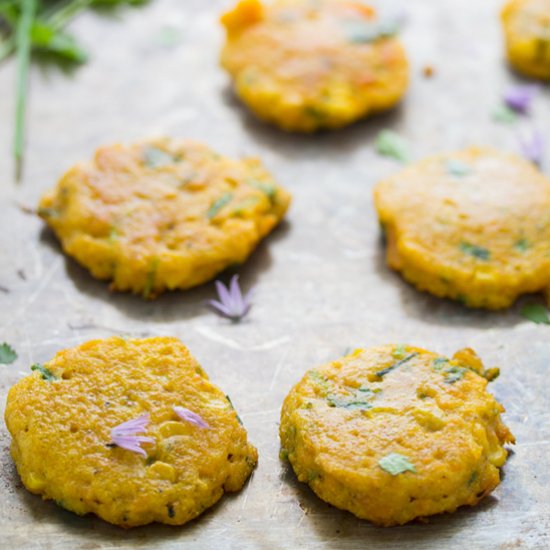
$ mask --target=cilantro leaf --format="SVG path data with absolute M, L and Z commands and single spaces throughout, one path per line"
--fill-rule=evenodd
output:
M 521 315 L 525 318 L 537 324 L 550 324 L 550 316 L 547 308 L 539 304 L 528 304 L 521 309 Z
M 14 362 L 17 358 L 17 354 L 15 351 L 8 343 L 4 342 L 4 343 L 0 345 L 0 364 L 10 364 Z
M 379 466 L 384 470 L 394 476 L 402 473 L 408 471 L 415 473 L 417 472 L 415 467 L 406 456 L 396 453 L 390 453 L 378 461 Z
M 52 371 L 40 364 L 37 363 L 31 366 L 31 371 L 38 371 L 41 375 L 42 379 L 49 382 L 54 381 L 58 379 L 57 377 Z
M 376 151 L 381 155 L 393 158 L 403 163 L 409 162 L 410 158 L 409 148 L 407 142 L 400 136 L 396 133 L 390 130 L 383 130 L 376 136 L 375 145 Z

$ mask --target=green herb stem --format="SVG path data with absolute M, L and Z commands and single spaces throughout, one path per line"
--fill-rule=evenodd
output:
M 16 116 L 13 148 L 16 162 L 16 179 L 20 179 L 24 145 L 24 134 L 26 103 L 26 93 L 28 84 L 29 68 L 31 48 L 31 31 L 37 8 L 37 0 L 22 0 L 21 15 L 17 25 L 15 40 L 15 44 L 17 51 L 17 80 L 16 103 Z

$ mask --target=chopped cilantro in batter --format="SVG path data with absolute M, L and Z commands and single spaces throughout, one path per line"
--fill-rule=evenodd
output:
M 216 216 L 219 211 L 232 200 L 233 194 L 229 192 L 225 193 L 219 198 L 213 202 L 209 209 L 207 213 L 207 218 L 211 219 Z
M 272 201 L 275 199 L 277 192 L 277 188 L 275 184 L 271 182 L 267 181 L 253 180 L 249 180 L 248 183 L 251 186 L 256 188 L 266 194 L 268 198 Z
M 479 246 L 466 242 L 462 242 L 460 245 L 460 250 L 465 253 L 473 257 L 487 262 L 490 258 L 490 251 L 483 247 Z
M 378 461 L 379 466 L 384 470 L 394 476 L 408 471 L 416 473 L 416 468 L 410 461 L 407 457 L 398 453 L 390 453 Z
M 332 394 L 326 397 L 330 407 L 351 409 L 352 410 L 367 410 L 372 408 L 371 400 L 375 397 L 375 393 L 369 388 L 360 387 L 352 393 L 348 395 L 340 395 Z
M 385 20 L 373 22 L 369 22 L 349 19 L 343 22 L 344 33 L 349 42 L 359 44 L 364 43 L 368 43 L 385 38 L 391 37 L 397 34 L 399 30 L 399 22 L 396 20 Z
M 456 366 L 452 366 L 444 371 L 447 375 L 445 378 L 445 382 L 452 384 L 462 379 L 467 369 L 460 367 Z
M 467 164 L 461 161 L 454 159 L 449 159 L 446 164 L 446 168 L 448 173 L 453 176 L 460 177 L 464 177 L 472 173 L 472 168 Z
M 391 365 L 375 373 L 377 377 L 382 377 L 406 363 L 419 354 L 415 352 L 411 354 Z
M 176 159 L 173 156 L 158 148 L 150 146 L 146 148 L 143 152 L 143 158 L 145 165 L 151 168 L 158 168 L 173 164 Z
M 58 379 L 57 377 L 52 371 L 40 364 L 37 363 L 31 366 L 31 371 L 38 371 L 41 375 L 42 379 L 50 382 Z
M 514 245 L 514 248 L 519 251 L 522 252 L 526 252 L 530 246 L 528 241 L 524 238 L 520 238 Z

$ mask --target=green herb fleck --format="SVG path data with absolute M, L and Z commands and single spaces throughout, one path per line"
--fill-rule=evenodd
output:
M 307 116 L 316 120 L 324 120 L 326 117 L 326 113 L 322 110 L 317 107 L 310 105 L 306 105 L 303 110 L 304 114 Z
M 471 166 L 461 161 L 454 159 L 449 159 L 446 163 L 446 168 L 448 173 L 453 176 L 460 177 L 464 177 L 472 173 L 473 170 Z
M 505 105 L 500 105 L 493 111 L 492 115 L 492 119 L 497 122 L 507 124 L 511 124 L 515 122 L 518 118 L 516 113 L 511 109 Z
M 10 364 L 14 362 L 17 358 L 17 354 L 15 351 L 8 343 L 4 342 L 4 343 L 0 345 L 0 364 Z
M 155 258 L 151 263 L 150 268 L 147 274 L 144 288 L 143 292 L 143 296 L 146 300 L 151 296 L 153 289 L 154 285 L 159 262 L 158 258 Z
M 348 41 L 352 43 L 369 43 L 378 40 L 391 37 L 397 34 L 399 30 L 399 21 L 390 19 L 373 22 L 369 22 L 353 20 L 348 20 L 344 21 L 344 31 Z
M 550 325 L 550 316 L 547 308 L 539 304 L 529 304 L 524 306 L 521 310 L 521 315 L 525 318 L 537 324 L 545 324 Z
M 116 228 L 112 227 L 109 233 L 108 240 L 109 243 L 112 244 L 116 241 L 117 241 L 119 236 L 118 232 Z
M 156 147 L 150 146 L 143 151 L 143 160 L 146 166 L 156 169 L 162 167 L 173 164 L 175 160 L 173 156 Z
M 265 194 L 266 194 L 269 199 L 273 202 L 276 197 L 277 192 L 277 188 L 275 184 L 271 182 L 267 181 L 253 180 L 249 180 L 248 183 L 251 186 L 256 188 Z
M 41 375 L 42 379 L 49 382 L 54 381 L 58 379 L 57 377 L 52 371 L 40 364 L 37 363 L 31 366 L 31 371 L 38 371 Z
M 279 456 L 280 460 L 285 461 L 289 460 L 288 459 L 288 452 L 286 449 L 282 448 L 281 447 L 279 454 Z
M 231 215 L 239 217 L 244 215 L 248 211 L 258 203 L 258 197 L 248 197 L 241 202 L 235 205 L 231 212 Z
M 239 424 L 243 425 L 243 423 L 234 406 L 229 396 L 227 395 L 226 394 L 226 398 L 229 403 L 230 407 L 235 413 Z
M 40 217 L 47 218 L 55 218 L 53 219 L 59 218 L 59 211 L 53 208 L 51 208 L 41 207 L 37 209 L 37 213 Z
M 526 252 L 530 246 L 528 241 L 524 238 L 520 238 L 514 245 L 514 248 L 519 251 L 522 252 Z
M 409 148 L 407 142 L 400 136 L 396 133 L 390 130 L 383 130 L 376 136 L 375 145 L 376 151 L 381 155 L 390 157 L 403 163 L 409 162 L 410 158 Z
M 460 367 L 456 366 L 452 366 L 444 371 L 447 375 L 445 378 L 446 383 L 452 384 L 462 379 L 467 369 Z
M 394 476 L 408 471 L 416 473 L 416 469 L 415 467 L 406 456 L 396 453 L 390 453 L 378 461 L 379 466 L 384 470 Z
M 309 470 L 307 474 L 308 478 L 308 482 L 310 482 L 320 477 L 320 475 L 318 472 L 311 470 Z
M 390 372 L 398 368 L 409 361 L 413 358 L 419 354 L 415 352 L 398 361 L 392 365 L 381 370 L 375 373 L 377 377 L 382 377 L 389 373 Z
M 309 378 L 317 385 L 323 390 L 327 390 L 329 386 L 328 380 L 322 376 L 321 376 L 319 372 L 315 370 L 312 370 L 308 372 L 308 374 Z
M 465 253 L 480 260 L 484 261 L 488 261 L 490 257 L 490 252 L 488 249 L 466 242 L 462 242 L 460 245 L 460 250 Z
M 374 392 L 368 388 L 361 387 L 350 395 L 337 395 L 333 394 L 326 397 L 330 407 L 343 408 L 353 410 L 367 410 L 373 407 L 370 402 L 375 396 Z
M 468 481 L 468 486 L 470 486 L 476 481 L 478 477 L 478 474 L 475 470 L 471 475 Z
M 434 358 L 433 365 L 434 370 L 438 371 L 442 369 L 444 364 L 448 363 L 449 359 L 443 357 L 439 357 L 435 359 Z
M 398 344 L 395 349 L 392 353 L 392 356 L 396 358 L 401 358 L 405 355 L 406 347 L 404 344 Z
M 208 218 L 211 219 L 216 216 L 219 211 L 232 200 L 233 194 L 228 192 L 226 192 L 219 198 L 214 201 L 208 210 L 207 215 Z

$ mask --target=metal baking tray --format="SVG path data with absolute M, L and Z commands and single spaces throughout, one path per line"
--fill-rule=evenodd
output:
M 9 437 L 4 426 L 0 427 L 0 548 L 80 549 L 145 548 L 285 549 L 310 548 L 506 549 L 550 547 L 550 393 L 548 387 L 550 328 L 525 321 L 518 312 L 525 298 L 507 312 L 471 311 L 457 304 L 419 293 L 387 269 L 371 196 L 374 183 L 400 168 L 394 161 L 376 155 L 372 142 L 382 128 L 391 128 L 410 141 L 415 158 L 472 144 L 486 144 L 517 151 L 517 128 L 496 123 L 490 118 L 506 85 L 518 79 L 505 66 L 498 15 L 501 0 L 413 0 L 403 3 L 410 17 L 403 35 L 411 60 L 411 87 L 403 104 L 392 112 L 336 132 L 310 136 L 288 135 L 256 121 L 235 99 L 216 58 L 223 38 L 217 16 L 235 0 L 155 0 L 143 8 L 126 10 L 119 19 L 86 13 L 71 26 L 92 54 L 89 62 L 71 75 L 34 66 L 31 81 L 25 180 L 15 185 L 9 148 L 14 108 L 14 62 L 0 66 L 0 252 L 0 293 L 1 339 L 13 344 L 20 356 L 15 364 L 0 366 L 1 407 L 10 386 L 29 372 L 30 364 L 48 360 L 59 349 L 111 334 L 180 336 L 209 374 L 231 397 L 260 455 L 259 466 L 241 493 L 227 496 L 196 520 L 181 528 L 156 525 L 124 531 L 91 516 L 78 517 L 24 490 L 9 455 Z M 279 460 L 278 420 L 282 399 L 305 370 L 342 355 L 347 348 L 402 341 L 447 354 L 467 345 L 474 348 L 488 366 L 500 366 L 502 376 L 490 386 L 507 410 L 504 418 L 517 438 L 501 485 L 477 506 L 398 528 L 377 528 L 319 500 L 306 485 L 298 483 L 288 465 Z M 258 156 L 295 197 L 287 219 L 239 270 L 244 288 L 256 288 L 252 313 L 242 324 L 231 324 L 204 308 L 204 301 L 215 296 L 213 284 L 166 295 L 151 303 L 129 295 L 116 295 L 61 253 L 58 244 L 36 216 L 25 213 L 72 163 L 88 158 L 100 144 L 164 134 L 193 138 L 208 143 L 223 154 Z M 541 129 L 550 128 L 550 90 L 546 88 L 536 104 L 536 122 Z M 433 78 L 423 76 L 424 65 L 434 66 Z

